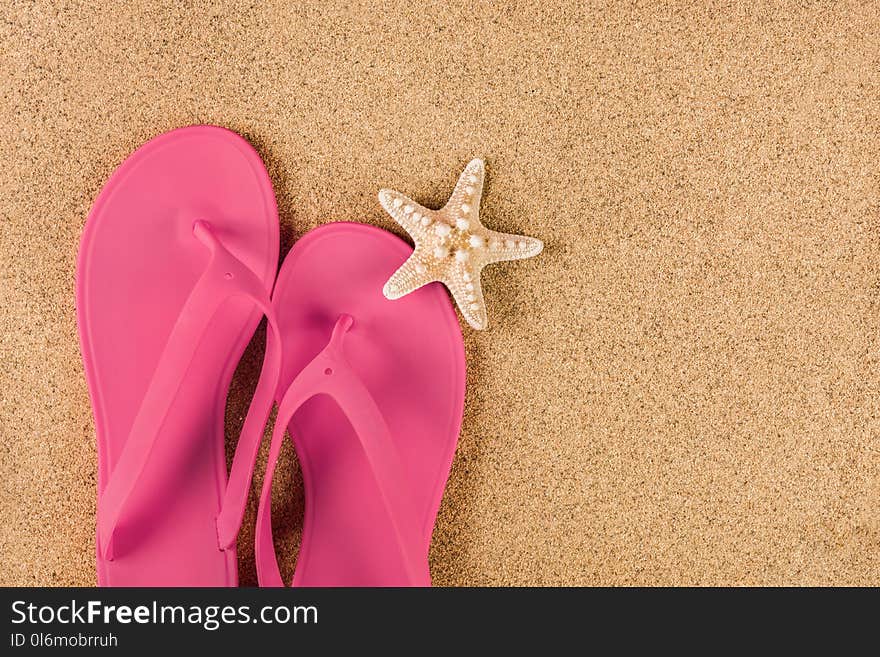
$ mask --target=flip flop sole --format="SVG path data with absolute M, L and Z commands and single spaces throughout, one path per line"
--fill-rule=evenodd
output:
M 194 126 L 159 135 L 133 153 L 114 173 L 94 203 L 81 241 L 77 275 L 77 311 L 82 353 L 95 419 L 98 449 L 98 492 L 103 491 L 120 455 L 164 345 L 189 294 L 210 259 L 207 250 L 193 236 L 193 222 L 206 219 L 230 250 L 271 289 L 278 259 L 278 221 L 273 190 L 267 173 L 256 151 L 237 134 L 215 126 Z M 117 557 L 111 562 L 98 557 L 98 581 L 104 586 L 216 586 L 237 584 L 236 550 L 219 550 L 215 522 L 225 484 L 224 413 L 226 396 L 234 370 L 262 315 L 250 300 L 235 298 L 223 304 L 198 348 L 116 532 Z
M 413 250 L 399 237 L 375 227 L 352 223 L 333 223 L 313 230 L 296 243 L 282 266 L 273 297 L 284 342 L 284 360 L 279 391 L 279 400 L 295 376 L 323 349 L 338 318 L 345 313 L 355 320 L 345 340 L 345 356 L 381 410 L 411 485 L 411 500 L 422 525 L 416 529 L 424 539 L 425 567 L 433 527 L 458 440 L 465 393 L 465 357 L 460 324 L 446 292 L 439 284 L 430 284 L 401 299 L 389 302 L 382 294 L 382 286 Z M 300 586 L 390 586 L 407 581 L 387 513 L 361 444 L 339 407 L 325 395 L 312 398 L 295 414 L 289 428 L 295 439 L 304 477 L 306 505 L 303 538 L 293 583 Z

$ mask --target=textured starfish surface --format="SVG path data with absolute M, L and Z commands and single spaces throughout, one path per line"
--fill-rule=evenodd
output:
M 388 299 L 397 299 L 430 282 L 440 281 L 448 288 L 466 321 L 476 329 L 485 329 L 487 325 L 487 312 L 480 281 L 481 270 L 487 265 L 498 262 L 528 258 L 538 255 L 544 247 L 540 240 L 525 236 L 495 232 L 484 227 L 478 217 L 485 173 L 483 160 L 475 159 L 469 163 L 460 177 L 450 198 L 441 210 L 430 210 L 397 192 L 384 189 L 379 192 L 379 200 L 384 208 L 411 236 L 415 244 L 414 253 L 390 278 L 382 290 Z

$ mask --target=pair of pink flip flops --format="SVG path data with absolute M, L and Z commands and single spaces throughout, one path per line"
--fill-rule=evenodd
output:
M 236 134 L 218 127 L 200 126 L 176 130 L 155 138 L 133 153 L 112 176 L 92 208 L 80 248 L 76 290 L 80 339 L 97 430 L 99 466 L 97 539 L 98 583 L 107 586 L 233 586 L 237 584 L 236 541 L 263 432 L 274 403 L 278 411 L 259 507 L 256 537 L 257 567 L 260 585 L 283 585 L 273 545 L 270 505 L 272 477 L 285 433 L 288 428 L 302 466 L 306 503 L 303 538 L 293 585 L 429 585 L 428 545 L 459 435 L 465 387 L 464 349 L 458 320 L 445 291 L 435 283 L 393 302 L 383 297 L 382 286 L 413 251 L 403 240 L 379 228 L 353 223 L 334 223 L 312 230 L 294 245 L 278 272 L 279 226 L 273 189 L 263 163 L 250 145 Z M 228 477 L 224 448 L 224 409 L 230 382 L 239 360 L 263 315 L 268 318 L 267 344 L 262 372 L 241 433 Z

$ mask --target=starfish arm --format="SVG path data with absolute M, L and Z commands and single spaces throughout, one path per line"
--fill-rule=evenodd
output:
M 466 167 L 460 176 L 451 196 L 444 208 L 456 219 L 463 218 L 474 223 L 479 223 L 479 210 L 485 175 L 485 165 L 481 159 L 474 159 Z
M 536 256 L 543 251 L 543 241 L 526 236 L 489 231 L 488 247 L 486 255 L 488 262 L 492 263 L 530 258 Z
M 428 232 L 428 225 L 430 227 L 432 211 L 425 208 L 408 197 L 393 190 L 381 189 L 378 195 L 380 203 L 390 216 L 410 234 L 414 239 L 424 237 Z
M 386 298 L 393 300 L 400 298 L 421 287 L 435 280 L 426 266 L 427 260 L 421 252 L 417 249 L 404 264 L 399 267 L 386 283 L 383 288 L 383 293 Z
M 462 315 L 469 325 L 478 330 L 484 330 L 488 327 L 487 311 L 478 274 L 475 279 L 468 282 L 457 276 L 448 276 L 445 282 Z

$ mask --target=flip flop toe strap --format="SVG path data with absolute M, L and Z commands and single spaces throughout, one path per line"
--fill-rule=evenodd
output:
M 296 411 L 311 398 L 324 394 L 334 399 L 354 429 L 370 467 L 393 529 L 410 584 L 425 585 L 430 583 L 427 560 L 420 530 L 421 525 L 411 501 L 411 487 L 386 423 L 375 401 L 364 384 L 350 366 L 343 353 L 344 336 L 352 326 L 353 318 L 343 314 L 337 321 L 328 344 L 302 371 L 293 381 L 281 401 L 272 437 L 266 473 L 264 478 L 257 519 L 255 552 L 258 577 L 261 586 L 284 586 L 274 548 L 271 521 L 271 486 L 285 431 Z
M 249 447 L 254 441 L 258 445 L 271 408 L 273 392 L 280 372 L 280 335 L 268 292 L 259 278 L 221 243 L 207 222 L 196 221 L 193 228 L 193 235 L 209 249 L 211 257 L 208 265 L 194 286 L 184 305 L 166 342 L 132 425 L 125 444 L 99 499 L 97 525 L 98 552 L 106 561 L 114 558 L 114 534 L 128 506 L 129 499 L 139 480 L 176 397 L 189 372 L 194 356 L 216 313 L 226 300 L 239 296 L 249 298 L 268 318 L 270 329 L 275 335 L 278 348 L 267 354 L 265 388 L 272 389 L 252 404 L 242 432 L 242 439 Z M 234 488 L 231 497 L 236 498 L 241 494 Z M 240 463 L 239 470 L 246 466 Z

